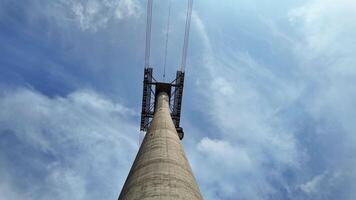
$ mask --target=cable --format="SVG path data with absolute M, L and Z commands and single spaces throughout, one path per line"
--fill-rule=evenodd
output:
M 150 54 L 150 50 L 151 34 L 152 16 L 152 10 L 153 0 L 148 0 L 147 10 L 147 14 L 146 31 L 146 41 L 145 58 L 145 68 L 148 68 L 149 66 Z
M 163 81 L 165 81 L 166 68 L 167 60 L 168 44 L 169 39 L 170 25 L 171 9 L 171 5 L 172 1 L 170 0 L 169 1 L 168 17 L 167 24 L 166 40 L 165 43 L 165 54 L 164 58 L 163 75 Z
M 188 0 L 188 6 L 186 19 L 185 32 L 183 48 L 182 58 L 181 65 L 181 71 L 184 72 L 185 70 L 187 54 L 189 40 L 190 26 L 191 22 L 192 8 L 193 4 L 193 0 Z

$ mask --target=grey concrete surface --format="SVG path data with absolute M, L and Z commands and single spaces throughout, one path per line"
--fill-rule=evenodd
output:
M 168 100 L 168 95 L 162 92 L 159 95 L 156 109 L 152 123 L 142 143 L 138 153 L 125 183 L 118 199 L 121 200 L 201 200 L 203 199 L 187 159 L 170 115 Z

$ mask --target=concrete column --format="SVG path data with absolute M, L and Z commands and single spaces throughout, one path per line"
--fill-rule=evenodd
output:
M 203 200 L 187 159 L 170 115 L 168 95 L 163 92 L 158 95 L 156 108 L 153 120 L 149 129 L 146 134 L 123 188 L 118 199 L 120 200 Z

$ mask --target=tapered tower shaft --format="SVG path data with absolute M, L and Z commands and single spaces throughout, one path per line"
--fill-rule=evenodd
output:
M 202 200 L 202 197 L 188 161 L 186 157 L 180 140 L 170 114 L 169 103 L 169 97 L 166 92 L 162 92 L 157 96 L 156 103 L 156 107 L 153 119 L 144 139 L 119 197 L 119 200 Z

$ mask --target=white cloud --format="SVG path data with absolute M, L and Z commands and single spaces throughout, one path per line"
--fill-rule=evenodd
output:
M 86 1 L 80 0 L 81 1 L 71 0 L 57 0 L 53 1 L 47 2 L 44 5 L 43 2 L 37 4 L 33 4 L 34 7 L 39 6 L 43 9 L 37 8 L 43 10 L 47 16 L 52 18 L 56 20 L 60 25 L 68 24 L 70 22 L 80 27 L 84 31 L 96 31 L 100 29 L 105 28 L 110 20 L 121 20 L 129 18 L 136 18 L 141 16 L 142 12 L 142 7 L 141 3 L 137 0 L 90 0 Z
M 206 28 L 202 20 L 197 13 L 193 11 L 192 14 L 192 20 L 194 24 L 194 26 L 199 34 L 199 36 L 202 41 L 204 48 L 205 46 L 204 50 L 208 52 L 204 52 L 206 53 L 211 53 L 212 49 L 210 40 L 206 30 Z
M 127 17 L 138 17 L 139 14 L 141 14 L 142 10 L 141 6 L 138 1 L 134 0 L 120 0 L 118 6 L 116 10 L 116 17 L 120 19 Z
M 355 0 L 310 0 L 301 7 L 272 19 L 257 17 L 262 23 L 253 23 L 256 15 L 248 10 L 248 16 L 238 15 L 246 26 L 240 26 L 239 20 L 229 17 L 208 15 L 202 20 L 197 11 L 193 13 L 193 30 L 197 32 L 201 41 L 192 40 L 191 44 L 202 43 L 203 48 L 191 49 L 190 53 L 201 52 L 193 62 L 199 74 L 197 88 L 203 92 L 198 101 L 208 125 L 204 127 L 207 132 L 188 155 L 191 159 L 205 199 L 346 199 L 355 199 L 355 169 L 356 161 L 355 110 L 356 61 L 355 56 Z M 0 180 L 0 193 L 9 199 L 45 199 L 57 195 L 59 199 L 88 198 L 84 193 L 95 199 L 112 199 L 121 189 L 117 182 L 123 181 L 136 151 L 134 141 L 137 124 L 133 124 L 124 116 L 132 115 L 133 111 L 92 91 L 77 91 L 65 97 L 50 98 L 32 90 L 21 89 L 3 94 L 0 101 L 0 127 L 12 133 L 1 132 L 2 137 L 7 134 L 16 135 L 24 145 L 43 153 L 55 157 L 54 161 L 43 163 L 22 161 L 26 163 L 36 163 L 38 169 L 45 169 L 46 177 L 40 177 L 46 184 L 36 184 L 28 189 L 19 188 L 13 177 Z M 117 1 L 71 1 L 57 0 L 32 4 L 38 8 L 30 11 L 35 14 L 45 12 L 45 17 L 63 26 L 76 26 L 85 31 L 97 31 L 110 25 L 111 20 L 134 19 L 143 11 L 139 2 L 125 0 Z M 285 66 L 275 66 L 265 61 L 276 60 L 284 56 L 283 51 L 293 55 L 286 58 Z M 280 22 L 289 18 L 292 27 L 280 27 Z M 0 165 L 0 174 L 10 174 L 8 166 Z M 228 4 L 220 3 L 220 7 L 225 9 L 216 13 L 224 15 Z M 294 190 L 301 190 L 309 196 L 301 198 Z M 91 180 L 100 183 L 94 191 L 90 186 Z M 237 1 L 231 1 L 235 7 L 244 10 Z M 344 198 L 332 198 L 334 194 L 345 194 Z M 284 49 L 267 55 L 273 48 Z M 205 8 L 202 1 L 195 9 Z M 281 5 L 278 0 L 267 5 Z M 324 169 L 331 174 L 319 175 Z M 11 161 L 0 153 L 0 159 Z M 235 44 L 229 38 L 239 38 Z M 249 0 L 252 6 L 261 5 Z M 34 198 L 32 194 L 44 194 Z M 229 24 L 237 29 L 230 30 Z M 215 20 L 225 20 L 217 24 Z M 45 189 L 38 186 L 49 185 Z M 277 195 L 286 193 L 287 197 Z M 81 191 L 73 195 L 74 190 Z M 89 49 L 88 55 L 93 56 Z M 264 42 L 271 46 L 266 47 Z
M 356 98 L 356 92 L 354 89 L 356 74 L 356 57 L 353 55 L 356 50 L 356 39 L 354 36 L 356 33 L 356 13 L 354 12 L 356 8 L 356 0 L 328 1 L 315 0 L 306 5 L 291 12 L 291 18 L 297 25 L 304 39 L 297 48 L 299 58 L 301 61 L 300 66 L 316 91 L 316 94 L 307 99 L 310 111 L 315 118 L 319 119 L 327 115 L 342 126 L 352 143 L 356 143 L 356 137 L 351 134 L 355 129 L 353 116 L 356 111 L 356 102 L 352 100 Z
M 330 1 L 313 0 L 301 7 L 293 10 L 289 13 L 290 19 L 294 26 L 299 32 L 300 39 L 295 51 L 299 61 L 300 73 L 308 87 L 310 93 L 306 93 L 302 101 L 306 109 L 316 123 L 321 124 L 315 124 L 316 129 L 314 133 L 310 133 L 313 137 L 314 147 L 310 148 L 308 153 L 313 154 L 317 151 L 323 152 L 310 159 L 317 159 L 328 163 L 324 167 L 332 174 L 339 174 L 337 178 L 324 178 L 320 187 L 315 188 L 318 198 L 312 197 L 316 199 L 326 199 L 335 198 L 327 191 L 339 190 L 347 185 L 347 191 L 343 192 L 343 199 L 354 199 L 355 195 L 352 188 L 356 188 L 356 182 L 348 179 L 356 180 L 356 173 L 352 169 L 356 162 L 356 158 L 348 153 L 356 150 L 355 122 L 356 104 L 356 91 L 354 87 L 356 84 L 356 59 L 355 55 L 356 47 L 356 25 L 355 21 L 356 17 L 356 1 L 352 0 Z M 309 184 L 304 184 L 305 187 L 318 183 L 319 178 L 315 177 Z M 347 175 L 338 171 L 345 171 L 350 172 Z
M 197 147 L 199 151 L 206 155 L 206 158 L 209 159 L 209 162 L 214 165 L 218 165 L 224 163 L 222 167 L 226 170 L 231 170 L 248 171 L 254 165 L 253 160 L 248 154 L 245 149 L 237 145 L 233 147 L 230 142 L 221 140 L 211 139 L 206 137 L 199 142 Z
M 316 200 L 331 199 L 344 199 L 349 200 L 354 199 L 355 195 L 354 188 L 356 187 L 351 183 L 355 180 L 353 179 L 354 175 L 352 171 L 339 171 L 335 170 L 331 172 L 327 171 L 321 174 L 318 174 L 306 181 L 306 182 L 299 185 L 297 188 L 305 194 L 305 198 L 310 199 Z M 334 194 L 338 192 L 340 194 Z
M 345 53 L 349 53 L 356 48 L 354 45 L 349 45 L 347 44 L 355 39 L 352 36 L 356 28 L 356 24 L 354 23 L 355 15 L 354 10 L 356 7 L 356 0 L 342 0 L 337 2 L 330 0 L 315 0 L 307 2 L 307 4 L 290 12 L 290 20 L 295 23 L 302 25 L 301 31 L 304 36 L 305 42 L 303 47 L 306 50 L 311 50 L 306 53 L 314 52 L 309 56 L 313 57 L 318 55 L 325 56 L 338 54 L 340 56 Z
M 12 199 L 19 199 L 24 196 L 28 199 L 115 199 L 126 176 L 137 150 L 138 142 L 138 132 L 136 124 L 132 123 L 131 119 L 134 115 L 132 110 L 110 100 L 90 90 L 82 90 L 74 92 L 65 97 L 56 97 L 50 98 L 32 90 L 26 89 L 18 89 L 11 91 L 2 92 L 0 96 L 0 137 L 2 141 L 0 148 L 7 148 L 0 155 L 1 166 L 0 171 L 1 176 L 7 174 L 8 178 L 0 180 L 0 185 L 7 186 L 0 191 Z M 13 173 L 12 166 L 16 168 L 17 173 Z M 22 156 L 17 157 L 18 153 Z M 19 164 L 15 165 L 14 161 Z
M 279 110 L 287 106 L 300 95 L 300 89 L 292 87 L 294 82 L 290 83 L 277 76 L 266 66 L 258 62 L 247 52 L 229 52 L 230 57 L 215 57 L 213 48 L 204 24 L 197 14 L 193 18 L 205 50 L 201 65 L 205 67 L 201 71 L 208 71 L 203 75 L 208 77 L 205 82 L 201 82 L 199 86 L 204 91 L 208 90 L 213 92 L 206 94 L 204 97 L 207 108 L 204 109 L 210 118 L 210 122 L 216 129 L 214 136 L 222 139 L 218 140 L 209 138 L 202 139 L 198 145 L 198 149 L 202 155 L 199 163 L 203 166 L 214 166 L 209 169 L 198 172 L 198 176 L 210 178 L 203 181 L 205 191 L 214 191 L 205 195 L 209 199 L 215 199 L 220 197 L 224 199 L 235 199 L 238 195 L 239 199 L 265 199 L 269 196 L 276 195 L 278 191 L 273 184 L 277 183 L 287 191 L 289 186 L 285 184 L 281 174 L 285 169 L 299 168 L 299 156 L 297 146 L 293 131 L 286 126 L 283 119 L 277 115 Z M 224 192 L 218 195 L 219 190 Z M 271 180 L 275 180 L 272 185 Z M 217 189 L 214 183 L 218 185 Z
M 293 199 L 300 199 L 299 193 L 294 190 L 297 186 L 306 193 L 314 191 L 322 195 L 312 195 L 307 198 L 330 199 L 339 197 L 323 190 L 341 190 L 347 184 L 345 199 L 353 199 L 354 195 L 351 188 L 355 188 L 355 181 L 350 181 L 349 177 L 355 177 L 355 172 L 351 169 L 356 160 L 349 152 L 356 151 L 355 123 L 356 93 L 354 88 L 356 78 L 355 39 L 356 32 L 355 15 L 356 1 L 329 1 L 313 0 L 285 15 L 285 21 L 289 19 L 293 29 L 285 30 L 267 19 L 262 20 L 271 30 L 260 31 L 255 34 L 266 36 L 263 41 L 271 41 L 272 48 L 280 48 L 292 58 L 286 67 L 268 65 L 264 56 L 252 52 L 237 50 L 227 44 L 221 45 L 223 38 L 210 39 L 207 24 L 196 14 L 193 18 L 195 27 L 204 48 L 203 58 L 194 65 L 204 67 L 200 69 L 201 76 L 210 78 L 199 79 L 199 87 L 204 97 L 204 113 L 209 115 L 209 122 L 214 128 L 214 137 L 220 139 L 205 138 L 197 145 L 201 156 L 199 162 L 203 166 L 214 166 L 212 170 L 198 171 L 198 176 L 214 177 L 210 180 L 203 180 L 205 191 L 214 190 L 206 196 L 210 199 L 221 197 L 232 200 L 234 195 L 242 199 L 281 199 L 287 198 L 277 194 L 284 194 Z M 225 183 L 233 184 L 235 189 L 220 196 L 216 194 L 213 183 L 217 183 L 222 191 Z M 333 178 L 322 179 L 325 184 L 320 184 L 322 178 L 317 176 L 320 170 L 326 170 L 333 174 L 339 174 L 337 179 Z M 291 181 L 290 177 L 283 175 L 285 171 L 298 174 L 298 179 Z M 237 159 L 240 153 L 247 155 L 249 159 Z M 234 170 L 226 168 L 232 161 L 236 167 Z M 242 170 L 239 166 L 244 166 L 248 163 L 249 171 Z M 350 171 L 349 175 L 337 173 L 342 170 Z M 244 179 L 244 175 L 254 178 L 248 180 Z M 228 33 L 224 33 L 222 37 L 229 37 Z M 281 73 L 282 69 L 292 73 Z M 285 55 L 278 53 L 278 58 Z M 228 181 L 232 176 L 235 181 Z
M 319 192 L 319 188 L 317 187 L 320 187 L 320 184 L 324 177 L 323 173 L 322 175 L 318 175 L 314 177 L 309 181 L 301 185 L 300 184 L 300 189 L 304 192 L 308 194 L 315 193 L 315 192 Z

